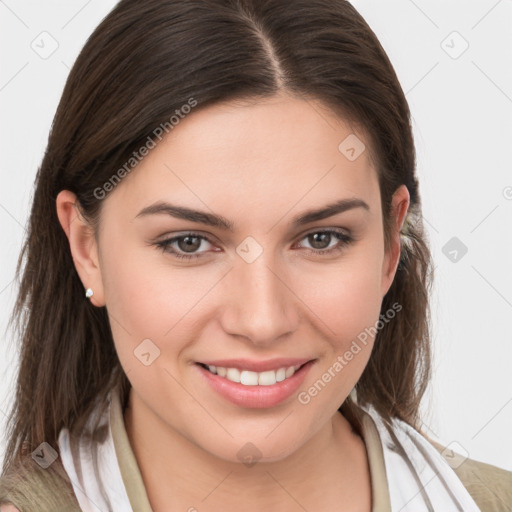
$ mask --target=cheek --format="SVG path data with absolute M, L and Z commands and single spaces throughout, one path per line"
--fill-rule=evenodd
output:
M 378 318 L 382 301 L 381 291 L 382 267 L 382 255 L 374 247 L 373 250 L 363 250 L 355 251 L 345 259 L 340 259 L 339 263 L 330 264 L 315 273 L 310 273 L 307 279 L 301 279 L 296 282 L 301 284 L 297 293 L 308 307 L 318 316 L 319 322 L 324 324 L 323 330 L 332 343 L 342 349 L 348 340 L 356 336 L 367 327 L 374 324 Z
M 325 356 L 308 383 L 309 387 L 320 379 L 324 382 L 333 382 L 326 393 L 322 393 L 320 401 L 341 403 L 356 383 L 363 371 L 371 354 L 382 302 L 381 289 L 381 276 L 382 260 L 377 249 L 373 248 L 373 252 L 369 250 L 355 252 L 340 263 L 324 269 L 313 277 L 317 286 L 306 285 L 311 280 L 300 280 L 301 286 L 297 293 L 312 312 L 309 317 L 326 342 L 321 353 Z M 317 390 L 312 389 L 312 396 L 324 387 L 321 382 Z
M 102 259 L 102 276 L 107 307 L 113 336 L 118 354 L 127 374 L 131 368 L 140 368 L 140 362 L 133 357 L 144 340 L 150 340 L 164 357 L 156 360 L 156 367 L 161 365 L 164 359 L 172 364 L 182 350 L 194 339 L 193 332 L 197 331 L 197 318 L 208 318 L 204 308 L 207 303 L 206 297 L 219 278 L 218 273 L 205 267 L 197 267 L 196 272 L 190 268 L 173 266 L 168 257 L 157 248 L 147 247 L 135 247 L 120 243 L 110 245 Z

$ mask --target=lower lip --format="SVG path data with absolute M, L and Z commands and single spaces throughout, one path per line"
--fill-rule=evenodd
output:
M 301 385 L 314 361 L 310 361 L 304 365 L 289 378 L 275 384 L 266 386 L 259 385 L 255 386 L 247 386 L 240 383 L 233 382 L 225 378 L 212 373 L 208 370 L 198 364 L 195 365 L 199 370 L 202 376 L 211 387 L 230 402 L 242 407 L 253 408 L 267 408 L 275 406 L 283 402 L 291 396 Z

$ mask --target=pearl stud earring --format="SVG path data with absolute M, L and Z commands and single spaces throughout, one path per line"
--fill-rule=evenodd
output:
M 89 298 L 93 296 L 93 290 L 90 288 L 88 288 L 85 293 L 86 298 Z

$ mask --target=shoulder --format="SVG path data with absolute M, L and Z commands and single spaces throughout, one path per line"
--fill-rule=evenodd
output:
M 79 505 L 74 494 L 73 487 L 59 458 L 52 463 L 48 468 L 43 468 L 30 457 L 29 459 L 17 464 L 0 477 L 0 512 L 34 512 L 44 510 L 53 510 L 80 511 Z
M 457 475 L 476 503 L 483 512 L 507 512 L 512 510 L 512 472 L 493 465 L 468 458 L 430 439 L 428 440 L 438 451 L 448 463 Z

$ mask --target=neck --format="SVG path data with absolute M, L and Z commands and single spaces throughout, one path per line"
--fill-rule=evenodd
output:
M 224 460 L 204 450 L 172 428 L 155 415 L 131 389 L 128 404 L 124 412 L 126 430 L 143 478 L 149 500 L 154 511 L 179 510 L 234 510 L 252 512 L 263 510 L 296 511 L 302 508 L 308 510 L 329 510 L 342 502 L 345 510 L 370 510 L 371 496 L 368 462 L 363 441 L 343 415 L 338 412 L 310 439 L 287 457 L 273 462 L 256 462 L 252 465 Z

